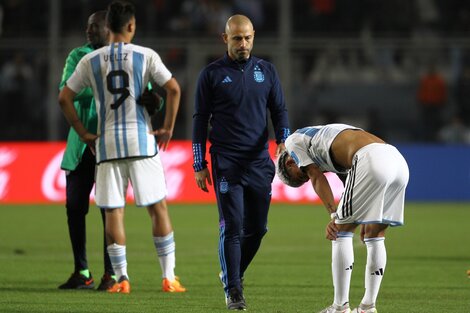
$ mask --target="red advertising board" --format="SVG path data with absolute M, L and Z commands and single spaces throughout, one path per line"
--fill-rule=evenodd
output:
M 65 147 L 65 142 L 2 142 L 0 146 L 0 203 L 15 203 L 19 204 L 61 202 L 65 202 L 65 173 L 60 169 L 60 165 Z M 203 192 L 197 188 L 194 179 L 192 165 L 192 150 L 190 141 L 172 141 L 168 149 L 160 152 L 165 171 L 168 190 L 168 200 L 172 202 L 185 203 L 206 203 L 215 202 L 215 196 L 212 187 L 209 193 Z M 285 185 L 275 176 L 272 193 L 273 202 L 289 202 L 306 203 L 319 202 L 318 196 L 314 193 L 310 183 L 298 188 L 292 188 Z M 327 177 L 332 187 L 335 198 L 338 200 L 343 191 L 343 187 L 336 175 L 328 173 Z M 132 188 L 128 190 L 128 200 L 133 201 Z M 271 142 L 270 151 L 274 154 L 275 144 Z M 93 200 L 93 191 L 90 198 Z

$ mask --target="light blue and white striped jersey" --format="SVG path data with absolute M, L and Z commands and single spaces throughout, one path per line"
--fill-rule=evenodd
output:
M 299 129 L 294 132 L 286 139 L 285 144 L 287 150 L 299 167 L 304 167 L 311 164 L 315 164 L 322 172 L 330 172 L 341 173 L 335 167 L 330 156 L 330 148 L 335 137 L 344 130 L 349 129 L 361 129 L 359 128 L 345 124 L 327 124 L 329 125 L 312 126 Z
M 97 163 L 109 160 L 143 156 L 154 156 L 159 150 L 154 136 L 148 133 L 152 129 L 150 116 L 144 106 L 136 104 L 150 81 L 162 86 L 171 79 L 172 75 L 163 63 L 159 55 L 151 49 L 133 44 L 126 44 L 121 42 L 111 44 L 94 51 L 86 55 L 81 59 L 72 75 L 67 82 L 67 86 L 72 90 L 77 93 L 86 87 L 92 87 L 94 94 L 98 119 L 96 150 Z

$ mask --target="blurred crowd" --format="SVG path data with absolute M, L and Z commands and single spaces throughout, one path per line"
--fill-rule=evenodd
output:
M 410 36 L 419 29 L 425 28 L 444 33 L 458 35 L 470 31 L 470 2 L 459 0 L 438 1 L 434 0 L 301 0 L 292 0 L 293 29 L 295 34 L 323 36 L 356 36 L 368 27 L 376 36 Z M 278 31 L 277 17 L 280 13 L 280 1 L 268 0 L 134 0 L 137 6 L 139 21 L 143 35 L 158 34 L 162 36 L 189 35 L 197 33 L 219 33 L 228 17 L 235 12 L 243 13 L 250 17 L 261 36 L 270 36 Z M 48 28 L 48 15 L 50 0 L 29 1 L 25 0 L 1 0 L 0 5 L 0 19 L 2 19 L 3 36 L 9 37 L 22 36 L 46 36 Z M 110 1 L 104 0 L 83 0 L 79 1 L 60 1 L 61 23 L 63 33 L 78 32 L 82 30 L 79 26 L 84 24 L 90 12 L 104 9 Z
M 292 42 L 300 43 L 303 39 L 306 44 L 291 47 L 291 73 L 281 73 L 281 79 L 291 80 L 288 104 L 292 128 L 323 122 L 342 121 L 355 123 L 394 141 L 408 141 L 470 143 L 470 1 L 440 0 L 292 0 L 290 4 L 290 35 Z M 0 140 L 48 140 L 46 120 L 48 63 L 47 52 L 29 48 L 20 40 L 47 40 L 49 35 L 51 0 L 0 0 L 0 93 L 2 104 Z M 257 38 L 277 40 L 281 35 L 280 24 L 282 1 L 264 0 L 136 0 L 139 37 L 167 40 L 182 38 L 190 42 L 199 38 L 215 38 L 223 31 L 225 20 L 234 13 L 241 13 L 250 17 L 254 24 Z M 89 13 L 106 8 L 109 1 L 99 0 L 59 1 L 59 38 L 82 37 L 84 42 L 84 30 Z M 183 46 L 163 51 L 163 57 L 184 88 L 197 77 L 188 77 L 186 68 L 191 66 L 187 50 Z M 175 135 L 178 139 L 186 139 L 191 121 L 181 113 L 178 122 L 184 125 Z M 191 94 L 182 97 L 181 112 L 191 107 Z M 224 52 L 222 47 L 207 54 L 217 56 Z M 61 131 L 65 134 L 67 128 L 64 121 Z M 61 69 L 65 60 L 56 61 Z M 275 61 L 273 56 L 262 56 Z M 324 46 L 321 40 L 330 40 Z M 256 42 L 254 52 L 260 46 Z

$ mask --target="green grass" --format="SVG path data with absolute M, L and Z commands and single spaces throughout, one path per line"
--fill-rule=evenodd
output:
M 189 291 L 184 294 L 165 294 L 160 291 L 161 274 L 150 233 L 150 222 L 145 209 L 129 207 L 126 211 L 128 269 L 132 285 L 131 295 L 109 294 L 92 291 L 63 291 L 56 289 L 73 271 L 72 257 L 66 224 L 65 210 L 62 205 L 11 206 L 3 204 L 0 208 L 0 312 L 226 312 L 222 291 L 217 275 L 219 270 L 217 250 L 218 230 L 216 205 L 171 205 L 171 214 L 174 226 L 177 246 L 177 273 Z M 470 266 L 469 226 L 470 208 L 469 203 L 408 203 L 406 210 L 406 226 L 388 230 L 386 242 L 388 257 L 387 268 L 378 301 L 378 308 L 381 313 L 394 312 L 470 312 L 470 282 L 465 273 Z M 328 217 L 323 208 L 317 206 L 273 205 L 270 212 L 269 231 L 257 256 L 245 276 L 245 293 L 250 312 L 316 312 L 333 302 L 330 267 L 331 244 L 324 238 L 324 230 Z M 96 208 L 92 206 L 88 218 L 88 254 L 90 269 L 98 281 L 103 272 L 100 218 Z M 362 299 L 365 247 L 355 238 L 355 268 L 352 279 L 350 298 L 353 307 Z

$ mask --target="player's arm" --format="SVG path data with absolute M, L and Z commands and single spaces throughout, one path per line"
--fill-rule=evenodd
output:
M 165 151 L 168 146 L 169 142 L 172 137 L 180 101 L 181 93 L 180 87 L 176 79 L 174 77 L 169 80 L 162 86 L 166 92 L 166 103 L 165 116 L 163 126 L 157 130 L 152 133 L 158 136 L 157 137 L 159 147 Z
M 269 94 L 268 101 L 267 105 L 270 111 L 271 118 L 274 129 L 276 139 L 276 143 L 278 144 L 276 151 L 276 156 L 278 156 L 281 152 L 285 150 L 284 142 L 290 134 L 287 111 L 284 97 L 279 78 L 274 66 L 273 66 L 271 70 L 272 87 Z
M 275 155 L 276 157 L 282 153 L 282 152 L 286 150 L 285 144 L 286 143 L 282 142 L 278 144 L 276 148 Z
M 180 87 L 176 79 L 172 75 L 171 73 L 162 62 L 160 57 L 154 50 L 148 49 L 149 56 L 148 69 L 151 77 L 151 81 L 164 88 L 166 92 L 166 99 L 165 116 L 162 127 L 152 132 L 151 133 L 157 136 L 158 146 L 165 151 L 172 137 L 180 101 L 181 93 Z
M 84 126 L 79 117 L 73 103 L 76 94 L 73 90 L 66 86 L 64 86 L 59 94 L 59 103 L 63 113 L 70 126 L 74 128 L 74 129 L 80 137 L 82 141 L 86 143 L 92 147 L 94 147 L 94 142 L 97 136 L 90 133 L 88 131 Z
M 67 121 L 80 137 L 80 139 L 88 145 L 94 154 L 94 143 L 97 137 L 95 134 L 91 134 L 85 127 L 79 117 L 73 102 L 78 92 L 91 85 L 87 77 L 86 72 L 89 67 L 87 58 L 82 58 L 78 63 L 74 71 L 67 81 L 66 84 L 59 93 L 59 104 Z
M 176 79 L 173 76 L 163 87 L 166 92 L 166 100 L 167 104 L 165 112 L 165 116 L 163 128 L 173 131 L 175 124 L 176 118 L 180 103 L 181 93 L 180 87 Z
M 315 191 L 320 198 L 327 210 L 331 217 L 332 217 L 326 228 L 326 237 L 331 240 L 335 240 L 337 236 L 338 229 L 334 221 L 335 219 L 333 216 L 335 215 L 337 207 L 334 198 L 333 193 L 326 177 L 323 173 L 318 167 L 313 164 L 311 164 L 304 168 L 308 176 Z
M 193 166 L 196 183 L 198 187 L 205 192 L 209 192 L 207 185 L 212 185 L 210 173 L 207 167 L 208 163 L 205 158 L 206 152 L 206 144 L 208 132 L 208 122 L 211 115 L 211 111 L 212 95 L 211 86 L 208 75 L 206 71 L 202 71 L 198 79 L 195 97 L 194 113 L 193 118 L 192 142 L 193 154 Z
M 304 168 L 310 180 L 312 185 L 315 191 L 320 198 L 327 210 L 329 214 L 336 212 L 336 206 L 331 188 L 325 176 L 322 171 L 321 172 L 315 164 L 311 164 Z
M 81 59 L 86 53 L 79 48 L 75 48 L 77 49 L 72 50 L 68 56 L 65 63 L 61 80 L 59 87 L 61 91 L 74 71 L 78 63 Z M 84 88 L 75 96 L 74 101 L 78 101 L 86 99 L 93 99 L 93 92 L 91 88 Z

